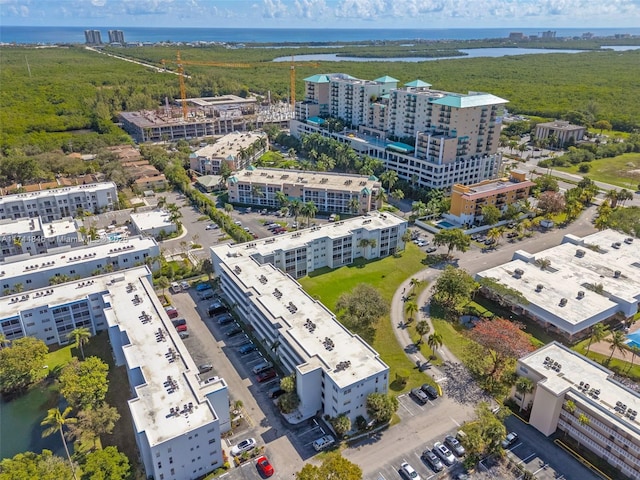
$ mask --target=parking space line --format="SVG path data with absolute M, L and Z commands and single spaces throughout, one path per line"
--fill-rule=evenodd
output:
M 386 479 L 382 473 L 380 471 L 378 474 L 378 480 L 386 480 Z
M 462 425 L 458 423 L 454 418 L 450 417 L 450 418 L 454 424 L 458 427 L 459 427 Z
M 400 405 L 406 410 L 408 411 L 411 416 L 416 416 L 402 403 L 404 402 L 399 402 Z
M 509 451 L 512 451 L 519 447 L 523 445 L 523 443 L 518 443 L 518 444 L 509 449 Z
M 530 459 L 538 454 L 535 452 L 525 458 L 519 462 L 518 461 L 518 465 L 525 463 Z

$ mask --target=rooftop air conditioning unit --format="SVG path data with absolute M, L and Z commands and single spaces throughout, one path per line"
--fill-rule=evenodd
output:
M 585 294 L 585 292 L 583 291 L 578 291 L 577 296 L 578 299 L 580 299 L 584 298 Z

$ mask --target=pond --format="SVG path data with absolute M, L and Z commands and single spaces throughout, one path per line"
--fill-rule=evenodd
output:
M 31 451 L 39 453 L 44 449 L 50 450 L 58 455 L 65 456 L 64 450 L 59 433 L 55 434 L 43 439 L 42 434 L 45 428 L 39 424 L 46 417 L 48 409 L 58 406 L 59 398 L 58 392 L 52 384 L 43 383 L 33 388 L 26 394 L 9 401 L 0 398 L 0 458 L 10 458 L 20 452 Z

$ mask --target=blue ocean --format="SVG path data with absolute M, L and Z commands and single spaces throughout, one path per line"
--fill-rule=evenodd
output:
M 108 40 L 107 31 L 112 29 L 123 30 L 127 42 L 196 42 L 194 41 L 241 43 L 273 43 L 296 42 L 304 43 L 323 42 L 344 42 L 398 40 L 466 40 L 508 37 L 510 32 L 517 31 L 529 36 L 538 35 L 550 28 L 498 28 L 476 29 L 285 29 L 217 28 L 151 28 L 129 27 L 36 27 L 0 26 L 0 43 L 34 44 L 85 43 L 84 29 L 101 30 L 103 42 Z M 599 29 L 575 28 L 553 29 L 558 37 L 580 37 L 583 33 L 590 32 L 596 36 L 608 36 L 620 34 L 640 35 L 640 28 L 605 28 Z

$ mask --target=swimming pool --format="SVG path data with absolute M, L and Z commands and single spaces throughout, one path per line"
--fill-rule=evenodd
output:
M 626 343 L 630 346 L 640 347 L 640 330 L 638 330 L 633 333 L 629 334 L 626 335 L 626 336 L 628 340 Z
M 457 226 L 445 220 L 442 220 L 438 222 L 437 221 L 436 225 L 444 229 L 447 229 L 454 228 Z
M 120 241 L 122 237 L 120 234 L 111 234 L 108 236 L 109 240 L 109 241 L 113 242 Z

